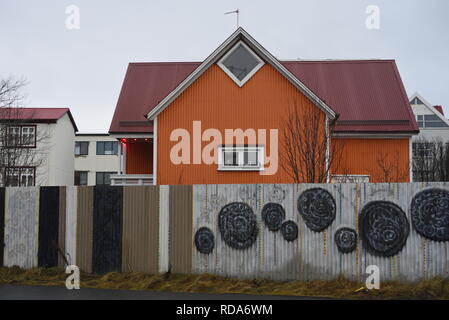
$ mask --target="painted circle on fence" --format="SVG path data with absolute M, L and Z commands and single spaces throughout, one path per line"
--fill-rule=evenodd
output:
M 298 235 L 298 227 L 296 223 L 294 221 L 288 220 L 289 221 L 285 221 L 281 226 L 281 232 L 283 236 L 286 241 L 293 241 L 297 239 Z
M 335 233 L 334 237 L 338 250 L 343 253 L 349 253 L 356 249 L 357 243 L 357 234 L 355 230 L 350 228 L 344 227 L 339 229 L 335 232 Z
M 413 197 L 411 205 L 411 215 L 412 225 L 419 234 L 431 240 L 440 241 L 449 241 L 449 191 L 437 188 L 432 188 L 419 192 Z
M 328 227 L 332 223 L 335 218 L 336 212 L 336 206 L 335 201 L 331 194 L 327 190 L 320 188 L 313 188 L 303 192 L 298 199 L 298 211 L 302 216 L 308 228 L 309 228 L 313 231 L 318 232 L 322 231 Z
M 227 204 L 220 210 L 218 222 L 221 235 L 226 244 L 235 249 L 245 249 L 251 246 L 255 242 L 258 233 L 256 217 L 251 207 L 245 203 L 239 202 L 235 202 Z
M 262 218 L 266 225 L 270 231 L 276 231 L 280 229 L 282 224 L 282 222 L 285 218 L 285 211 L 283 207 L 279 204 L 275 203 L 268 203 L 263 207 L 262 212 Z
M 392 202 L 386 201 L 372 201 L 364 206 L 361 213 L 359 223 L 359 228 L 364 246 L 372 255 L 388 257 L 393 256 L 401 250 L 405 244 L 409 233 L 409 223 L 405 214 L 401 208 Z
M 208 254 L 212 252 L 214 248 L 214 237 L 213 233 L 209 228 L 205 227 L 200 227 L 202 228 L 198 229 L 195 235 L 195 244 L 198 251 L 205 254 Z

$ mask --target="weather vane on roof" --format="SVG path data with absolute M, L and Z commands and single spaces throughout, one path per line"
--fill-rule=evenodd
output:
M 237 19 L 237 28 L 239 28 L 239 9 L 237 8 L 236 10 L 224 13 L 225 15 L 229 14 L 236 13 Z

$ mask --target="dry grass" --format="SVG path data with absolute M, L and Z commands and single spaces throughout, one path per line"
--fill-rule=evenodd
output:
M 137 272 L 123 273 L 112 272 L 105 275 L 81 274 L 81 287 L 112 289 L 147 290 L 162 291 L 187 292 L 234 293 L 280 295 L 291 295 L 359 299 L 449 299 L 449 279 L 437 278 L 408 284 L 396 282 L 381 283 L 381 289 L 367 292 L 353 292 L 361 287 L 360 283 L 341 278 L 330 281 L 298 281 L 278 282 L 258 279 L 252 280 L 244 280 L 228 279 L 210 274 L 190 275 L 172 274 L 168 275 L 160 274 L 153 275 Z M 67 276 L 63 270 L 55 268 L 34 268 L 27 271 L 16 267 L 10 268 L 0 268 L 0 283 L 28 285 L 64 285 Z

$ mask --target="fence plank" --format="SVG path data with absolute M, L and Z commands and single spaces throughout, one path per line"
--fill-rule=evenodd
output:
M 93 230 L 93 246 L 92 269 L 94 273 L 102 274 L 114 271 L 121 271 L 122 263 L 122 218 L 123 196 L 123 187 L 119 186 L 94 186 Z
M 39 221 L 39 188 L 35 187 L 19 188 L 6 188 L 5 199 L 6 199 L 5 214 L 5 236 L 4 259 L 4 266 L 10 267 L 13 266 L 29 269 L 37 266 Z
M 123 229 L 122 252 L 122 270 L 126 272 L 132 271 L 154 273 L 158 273 L 159 217 L 158 203 L 159 199 L 159 189 L 155 186 L 129 186 L 123 188 Z
M 169 259 L 172 273 L 191 273 L 192 269 L 192 246 L 193 242 L 192 227 L 192 186 L 170 186 L 170 207 L 169 252 L 170 252 Z
M 76 256 L 76 265 L 82 270 L 89 273 L 92 273 L 92 255 L 93 221 L 93 187 L 87 186 L 79 186 L 77 194 L 77 213 Z
M 0 267 L 2 267 L 4 258 L 3 259 L 4 253 L 4 243 L 5 239 L 4 238 L 5 218 L 5 188 L 1 187 L 0 190 Z
M 58 263 L 58 245 L 59 239 L 58 235 L 59 229 L 59 201 L 60 203 L 59 187 L 41 187 L 40 190 L 39 213 L 39 234 L 38 239 L 39 243 L 38 252 L 38 267 L 55 267 Z

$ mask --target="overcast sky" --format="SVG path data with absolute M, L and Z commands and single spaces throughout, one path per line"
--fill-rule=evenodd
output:
M 315 0 L 269 1 L 229 0 L 225 1 L 205 0 L 199 1 L 107 0 L 26 0 L 0 0 L 0 77 L 15 76 L 28 78 L 29 83 L 26 89 L 28 106 L 43 107 L 70 107 L 81 132 L 108 132 L 128 62 L 161 61 L 202 61 L 236 29 L 236 17 L 223 13 L 240 8 L 240 23 L 254 38 L 279 59 L 395 59 L 409 96 L 417 91 L 431 103 L 445 106 L 445 113 L 449 114 L 449 0 Z M 367 18 L 366 7 L 375 4 L 380 10 L 380 29 L 370 30 L 364 25 Z M 66 29 L 66 7 L 74 4 L 80 9 L 80 29 Z

